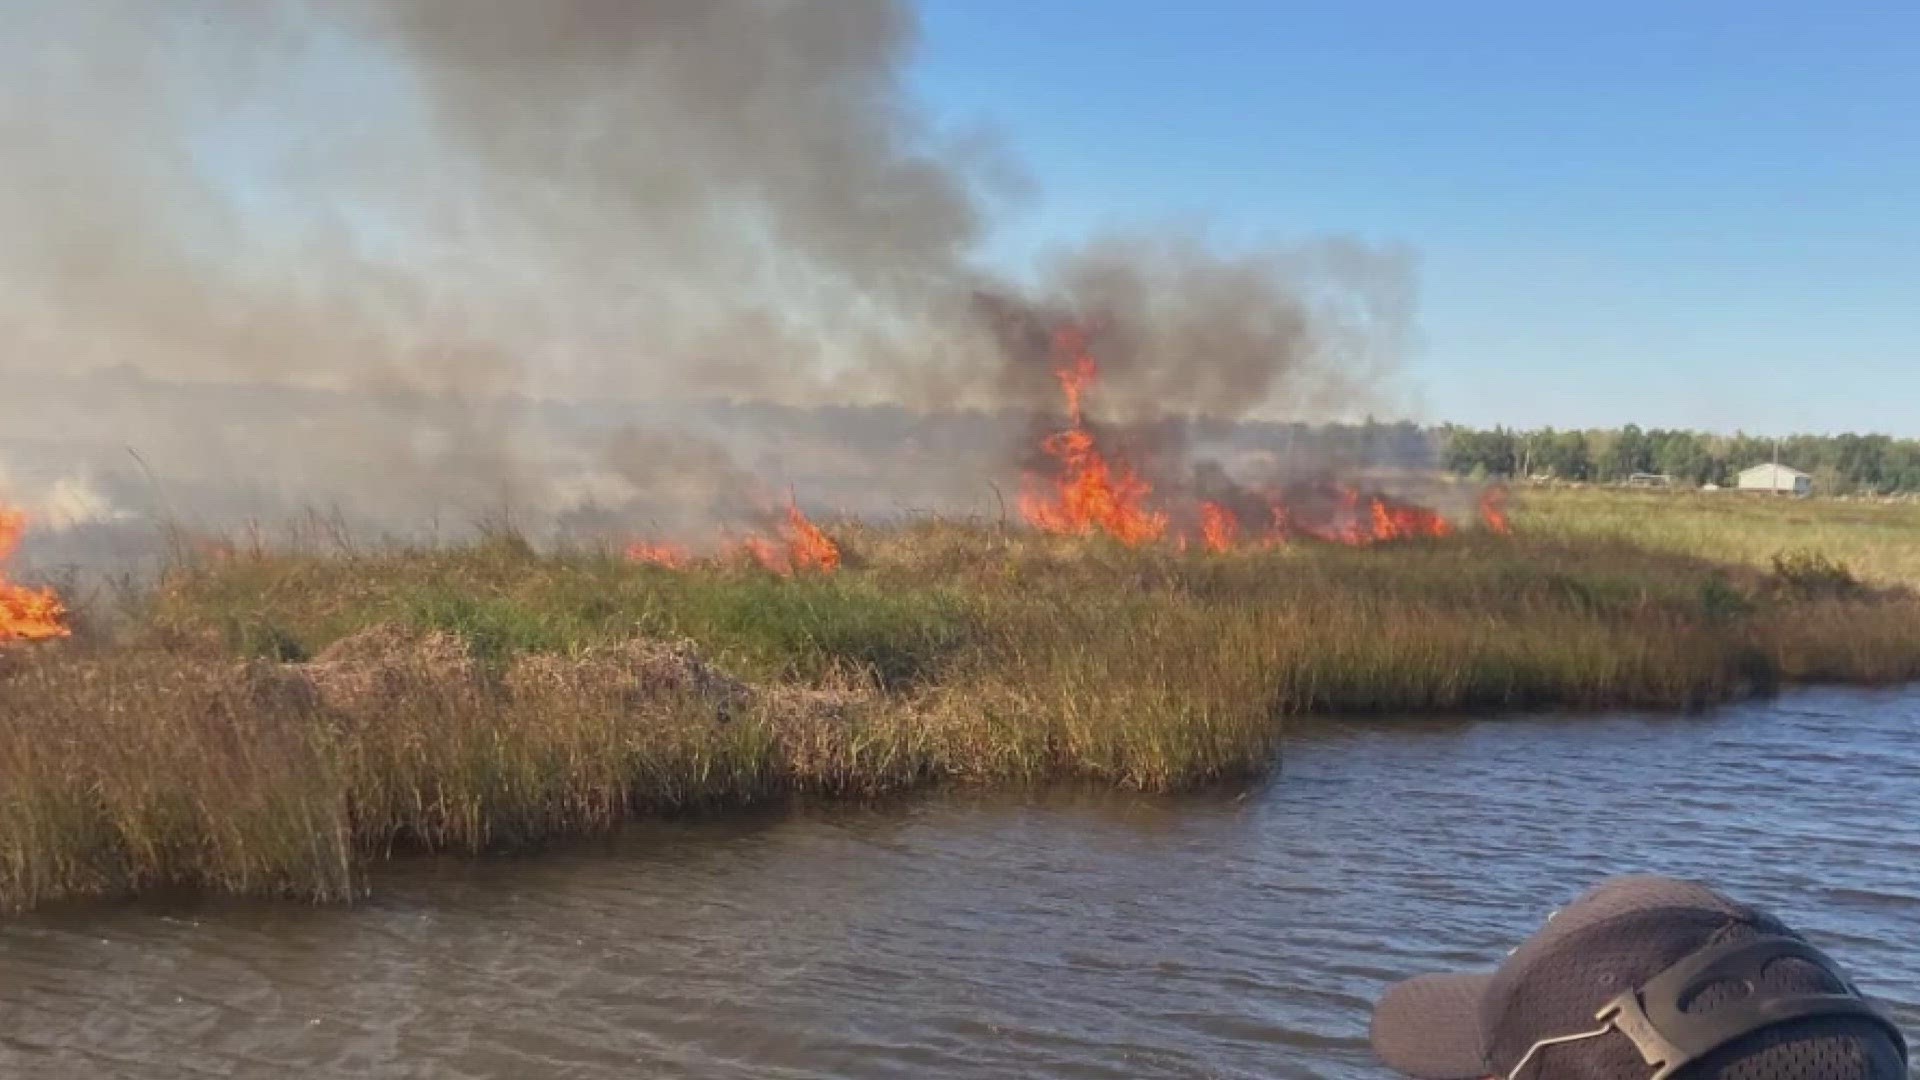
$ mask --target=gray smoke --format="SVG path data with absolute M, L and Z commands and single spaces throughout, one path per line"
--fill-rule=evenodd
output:
M 850 509 L 980 510 L 1012 461 L 1000 421 L 978 421 L 978 440 L 908 431 L 891 455 L 861 425 L 893 426 L 894 413 L 849 413 L 807 446 L 758 430 L 723 430 L 670 403 L 717 399 L 819 409 L 842 403 L 948 409 L 1053 408 L 1046 329 L 1067 316 L 1091 325 L 1106 375 L 1096 406 L 1108 421 L 1144 429 L 1165 417 L 1331 417 L 1380 407 L 1411 308 L 1405 260 L 1348 243 L 1230 252 L 1188 235 L 1098 239 L 1042 268 L 1036 286 L 1013 287 L 974 261 L 996 211 L 1024 186 L 990 138 L 936 126 L 903 90 L 916 20 L 899 0 L 83 0 L 67 4 L 0 0 L 0 60 L 11 74 L 0 112 L 0 457 L 13 497 L 127 513 L 222 521 L 323 506 L 394 527 L 490 514 L 693 528 L 775 491 Z
M 1336 419 L 1370 408 L 1395 408 L 1391 379 L 1407 346 L 1414 305 L 1407 256 L 1340 240 L 1226 252 L 1189 233 L 1164 232 L 1106 236 L 1059 256 L 1048 266 L 1039 304 L 992 294 L 978 298 L 988 320 L 998 327 L 1005 366 L 1002 385 L 1022 400 L 1058 393 L 1052 374 L 1054 330 L 1067 323 L 1081 328 L 1101 373 L 1091 407 L 1109 420 L 1136 426 L 1175 415 L 1231 421 L 1253 418 Z

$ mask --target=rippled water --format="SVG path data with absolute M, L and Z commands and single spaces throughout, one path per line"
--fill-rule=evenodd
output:
M 1363 1043 L 1370 1000 L 1387 980 L 1437 967 L 1488 964 L 1591 879 L 1614 871 L 1651 870 L 1703 877 L 1776 910 L 1833 951 L 1912 1028 L 1920 1016 L 1920 691 L 1815 691 L 1699 717 L 1329 723 L 1301 729 L 1275 782 L 1257 790 L 1170 802 L 1057 791 L 1027 798 L 952 794 L 891 807 L 741 815 L 634 828 L 619 838 L 518 860 L 412 862 L 380 877 L 375 898 L 350 910 L 230 901 L 86 905 L 0 925 L 0 1074 L 28 1076 L 839 1077 L 1378 1077 Z

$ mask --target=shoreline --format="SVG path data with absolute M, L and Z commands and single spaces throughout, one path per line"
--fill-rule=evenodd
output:
M 306 905 L 349 908 L 375 895 L 380 874 L 439 859 L 474 866 L 590 849 L 596 842 L 615 842 L 635 829 L 691 823 L 714 825 L 779 819 L 793 812 L 850 807 L 884 810 L 928 799 L 954 798 L 990 804 L 1051 805 L 1057 800 L 1143 799 L 1175 807 L 1194 799 L 1206 805 L 1243 801 L 1249 794 L 1282 781 L 1287 732 L 1282 732 L 1272 759 L 1260 768 L 1160 789 L 1132 788 L 1074 773 L 989 777 L 935 776 L 917 778 L 903 785 L 855 793 L 789 789 L 736 799 L 728 796 L 673 804 L 633 806 L 590 827 L 574 828 L 467 849 L 402 841 L 354 860 L 350 874 L 324 893 L 299 887 L 235 888 L 231 882 L 187 879 L 61 891 L 0 904 L 0 921 L 31 916 L 58 918 L 135 903 L 185 906 L 222 901 L 293 902 Z M 1350 723 L 1378 733 L 1401 723 L 1465 728 L 1484 723 L 1543 721 L 1562 713 L 1570 724 L 1628 713 L 1680 722 L 1702 719 L 1745 705 L 1772 701 L 1801 692 L 1835 689 L 1894 694 L 1920 685 L 1918 678 L 1895 683 L 1793 683 L 1686 710 L 1651 709 L 1533 710 L 1469 713 L 1303 715 L 1292 719 L 1323 734 Z

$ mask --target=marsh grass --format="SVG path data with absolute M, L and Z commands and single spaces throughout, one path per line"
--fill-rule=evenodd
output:
M 1815 552 L 1845 565 L 1864 582 L 1920 587 L 1920 501 L 1791 498 L 1733 491 L 1697 492 L 1643 492 L 1597 488 L 1528 489 L 1516 503 L 1515 523 L 1522 532 L 1575 538 L 1606 537 L 1625 539 L 1648 548 L 1764 569 L 1783 551 Z
M 1601 707 L 1697 708 L 1792 681 L 1890 681 L 1920 677 L 1920 603 L 1900 587 L 1906 554 L 1881 549 L 1898 530 L 1797 532 L 1768 516 L 1788 509 L 1738 507 L 1725 542 L 1737 555 L 1717 562 L 1696 551 L 1721 534 L 1702 525 L 1626 525 L 1652 502 L 1576 513 L 1580 500 L 1524 505 L 1520 536 L 1477 533 L 1363 550 L 1316 545 L 1223 555 L 1148 550 L 945 523 L 836 529 L 848 559 L 841 574 L 785 579 L 734 566 L 682 572 L 628 564 L 604 552 L 540 553 L 507 532 L 462 549 L 282 551 L 229 543 L 181 560 L 116 629 L 57 647 L 0 653 L 0 908 L 21 908 L 56 897 L 180 885 L 330 899 L 354 895 L 368 864 L 401 850 L 479 852 L 612 828 L 630 812 L 787 799 L 873 797 L 930 782 L 1082 778 L 1154 792 L 1264 771 L 1275 760 L 1286 717 L 1304 713 L 1417 713 Z M 1753 529 L 1786 541 L 1762 556 Z

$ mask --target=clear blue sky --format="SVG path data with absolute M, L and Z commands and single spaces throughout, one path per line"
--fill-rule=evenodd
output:
M 988 125 L 1027 167 L 1038 193 L 1009 216 L 993 256 L 1015 264 L 1051 243 L 1142 221 L 1208 222 L 1216 236 L 1291 239 L 1331 232 L 1410 248 L 1418 259 L 1421 346 L 1409 365 L 1424 419 L 1511 424 L 1684 426 L 1759 432 L 1873 430 L 1920 436 L 1920 4 L 1752 3 L 1300 4 L 1134 0 L 925 0 L 915 90 L 944 123 Z

